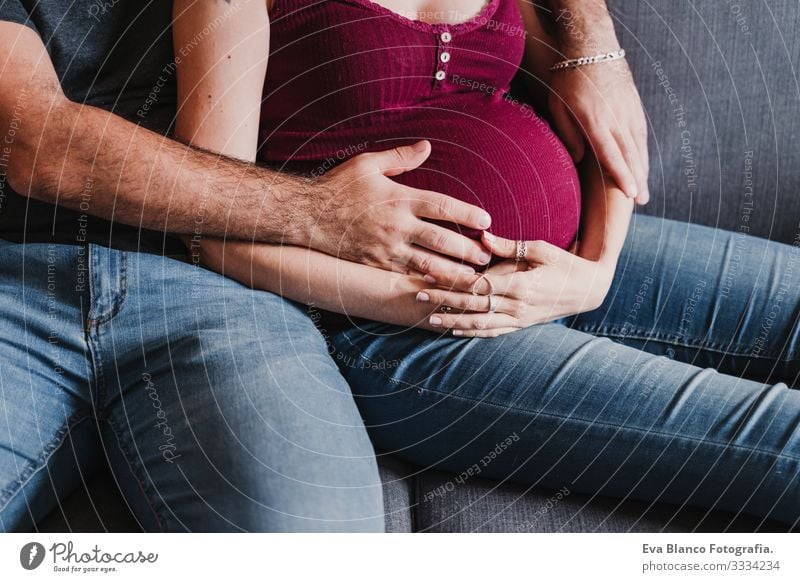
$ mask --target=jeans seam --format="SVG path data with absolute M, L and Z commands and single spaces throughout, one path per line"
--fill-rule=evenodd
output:
M 715 342 L 706 342 L 695 339 L 690 342 L 684 342 L 670 338 L 669 334 L 653 332 L 640 328 L 636 328 L 633 333 L 623 333 L 615 331 L 616 327 L 612 326 L 584 325 L 571 328 L 579 331 L 592 334 L 599 333 L 604 336 L 622 339 L 649 340 L 664 342 L 677 347 L 698 348 L 728 355 L 767 359 L 779 359 L 779 353 L 774 350 L 763 351 L 759 354 L 752 354 L 752 347 L 739 344 L 732 345 L 727 349 Z M 782 361 L 791 361 L 797 358 L 795 352 L 787 352 L 786 357 Z
M 103 420 L 108 424 L 115 437 L 116 443 L 126 462 L 131 473 L 136 480 L 140 490 L 156 520 L 162 533 L 168 531 L 166 521 L 161 512 L 155 507 L 159 502 L 154 502 L 154 498 L 147 492 L 149 488 L 146 483 L 146 479 L 142 475 L 140 469 L 140 464 L 135 460 L 125 439 L 123 433 L 116 424 L 110 417 L 106 416 Z
M 128 281 L 127 272 L 127 253 L 120 252 L 120 286 L 119 291 L 110 310 L 91 322 L 93 325 L 98 326 L 107 322 L 114 318 L 120 311 L 127 298 L 128 290 L 127 285 Z
M 659 431 L 650 430 L 632 426 L 613 424 L 602 421 L 584 419 L 579 417 L 567 416 L 544 411 L 534 411 L 518 407 L 512 407 L 488 401 L 476 399 L 460 395 L 442 392 L 434 389 L 426 388 L 424 390 L 440 396 L 459 399 L 479 404 L 487 405 L 509 411 L 516 411 L 549 417 L 554 419 L 575 421 L 591 425 L 598 425 L 619 430 L 627 430 L 674 439 L 686 439 L 698 443 L 709 444 L 715 446 L 728 447 L 753 453 L 782 457 L 795 462 L 800 462 L 800 456 L 796 456 L 783 452 L 771 452 L 766 450 L 753 448 L 732 443 L 721 443 L 713 440 L 703 439 L 682 434 L 675 434 Z
M 38 473 L 45 468 L 52 457 L 63 445 L 71 431 L 80 423 L 92 417 L 91 412 L 83 412 L 70 418 L 43 449 L 37 457 L 35 461 L 27 463 L 21 474 L 0 494 L 0 513 L 6 509 L 12 500 Z
M 120 262 L 120 288 L 114 300 L 110 310 L 95 318 L 91 317 L 92 312 L 91 303 L 94 297 L 94 291 L 92 281 L 92 277 L 89 278 L 89 291 L 90 308 L 87 315 L 86 328 L 87 332 L 93 328 L 97 329 L 101 325 L 113 319 L 121 310 L 127 298 L 128 292 L 128 266 L 127 253 L 119 252 Z M 99 267 L 96 263 L 96 257 L 93 253 L 91 266 L 93 273 L 101 271 Z
M 106 391 L 106 381 L 102 355 L 98 340 L 97 342 L 90 332 L 86 337 L 86 342 L 92 366 L 93 380 L 91 384 L 94 388 L 92 396 L 97 410 L 102 410 L 104 406 Z

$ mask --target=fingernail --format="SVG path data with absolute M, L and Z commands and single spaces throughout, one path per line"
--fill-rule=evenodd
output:
M 427 274 L 423 276 L 423 280 L 430 284 L 434 284 L 434 286 L 437 282 L 437 280 L 432 276 Z
M 415 143 L 411 146 L 412 150 L 417 153 L 421 153 L 425 151 L 426 147 L 426 143 L 423 141 Z
M 461 330 L 453 330 L 452 333 L 453 336 L 461 336 L 463 335 L 463 331 Z
M 479 223 L 479 228 L 484 229 L 489 228 L 491 225 L 491 217 L 488 215 L 484 215 L 480 218 Z
M 436 316 L 431 316 L 429 320 L 429 323 L 434 326 L 440 326 L 442 323 L 442 319 Z
M 489 262 L 491 260 L 491 256 L 485 253 L 482 253 L 479 257 L 479 261 L 481 264 L 485 264 Z
M 424 291 L 420 291 L 417 295 L 416 297 L 417 301 L 422 302 L 426 302 L 430 301 L 430 296 L 426 293 Z
M 492 242 L 496 241 L 495 240 L 495 236 L 489 232 L 487 231 L 483 233 L 487 241 Z
M 475 273 L 475 269 L 469 266 L 465 265 L 463 266 L 462 267 L 462 272 L 467 275 L 474 275 Z

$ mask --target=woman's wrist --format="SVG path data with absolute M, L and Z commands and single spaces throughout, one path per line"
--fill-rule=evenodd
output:
M 591 285 L 590 292 L 590 299 L 589 303 L 591 308 L 597 308 L 602 304 L 611 287 L 616 269 L 618 255 L 611 253 L 606 253 L 597 258 L 584 257 L 579 254 L 578 256 L 588 262 L 590 267 L 585 273 L 580 276 L 583 284 L 589 283 Z
M 602 251 L 589 252 L 583 253 L 579 243 L 578 248 L 577 256 L 591 264 L 593 270 L 585 275 L 585 280 L 591 280 L 594 299 L 592 303 L 598 306 L 603 302 L 612 284 L 618 261 L 619 252 L 613 252 L 609 249 Z
M 431 305 L 417 300 L 418 293 L 430 285 L 420 278 L 403 275 L 396 275 L 396 277 L 381 296 L 372 298 L 375 302 L 373 308 L 377 306 L 377 310 L 365 316 L 371 319 L 405 327 L 421 327 L 428 328 L 427 323 L 433 309 Z

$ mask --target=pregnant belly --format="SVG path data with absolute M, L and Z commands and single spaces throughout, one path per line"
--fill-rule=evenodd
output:
M 424 139 L 431 141 L 432 149 L 430 157 L 420 168 L 393 178 L 404 185 L 443 193 L 483 208 L 492 216 L 491 233 L 511 239 L 542 240 L 567 249 L 576 237 L 580 216 L 580 186 L 576 170 L 567 151 L 546 123 L 531 112 L 502 99 L 482 100 L 465 104 L 461 102 L 404 110 L 380 125 L 329 131 L 292 149 L 295 166 L 303 169 L 328 167 L 323 160 L 342 161 L 342 152 L 356 149 L 352 144 L 360 144 L 359 151 L 378 151 Z M 270 147 L 266 148 L 268 162 L 282 162 L 279 149 Z M 460 228 L 468 236 L 478 238 L 481 233 Z M 272 135 L 271 143 L 280 142 L 280 136 Z M 318 152 L 330 150 L 325 157 Z
M 491 233 L 511 239 L 544 240 L 563 248 L 569 247 L 575 239 L 579 225 L 581 193 L 577 172 L 567 151 L 545 122 L 532 116 L 531 110 L 521 111 L 510 103 L 503 102 L 505 106 L 484 110 L 473 116 L 465 112 L 444 111 L 428 120 L 425 125 L 406 128 L 400 123 L 397 133 L 416 139 L 428 139 L 432 145 L 431 157 L 418 169 L 395 178 L 400 183 L 417 188 L 441 192 L 483 208 L 492 216 Z M 465 231 L 469 236 L 478 237 L 480 233 Z

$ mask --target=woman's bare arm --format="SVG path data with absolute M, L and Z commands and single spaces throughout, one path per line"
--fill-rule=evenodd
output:
M 605 264 L 611 271 L 612 276 L 625 240 L 635 202 L 625 195 L 603 171 L 597 159 L 592 155 L 584 159 L 580 167 L 582 190 L 582 209 L 579 242 L 576 254 L 585 259 Z
M 176 136 L 196 146 L 250 162 L 255 162 L 257 150 L 261 95 L 263 90 L 269 52 L 269 19 L 265 0 L 240 0 L 235 13 L 219 0 L 200 2 L 193 0 L 175 0 L 173 7 L 173 33 L 175 46 L 186 46 L 210 23 L 217 23 L 212 34 L 202 40 L 178 62 L 177 88 L 179 112 L 176 123 Z
M 415 296 L 427 284 L 419 278 L 377 269 L 338 259 L 301 247 L 219 242 L 211 244 L 203 243 L 202 252 L 203 262 L 213 269 L 250 287 L 275 293 L 307 305 L 357 318 L 363 318 L 403 326 L 433 329 L 427 322 L 433 308 L 415 301 Z

